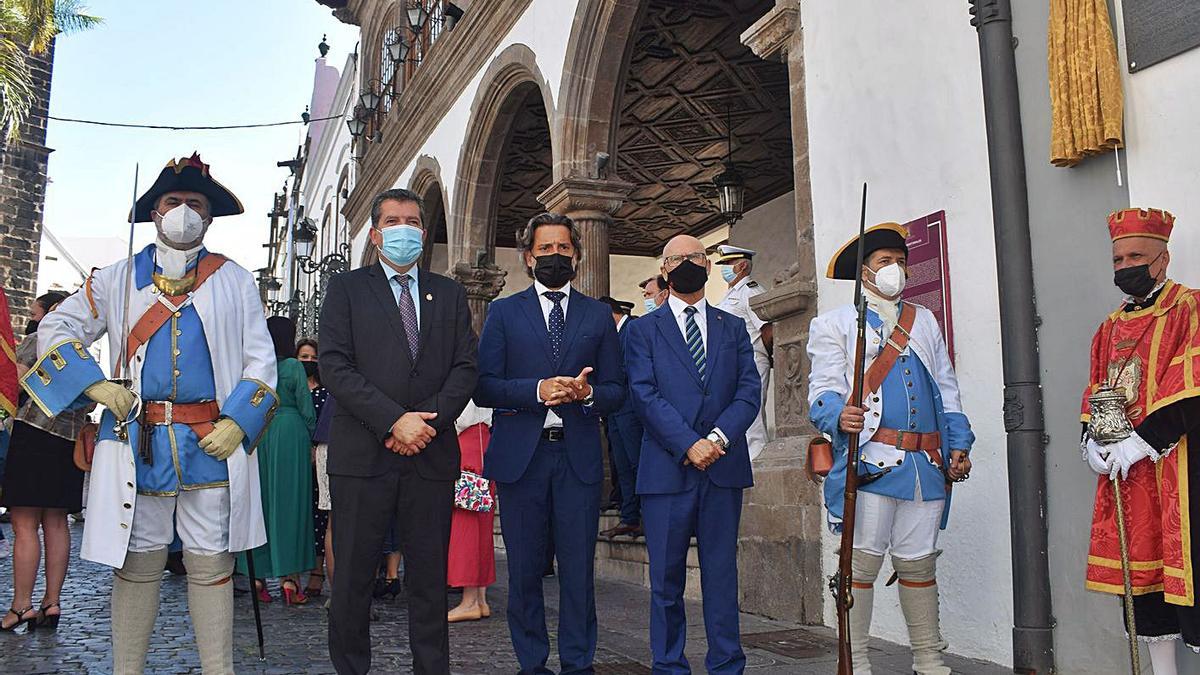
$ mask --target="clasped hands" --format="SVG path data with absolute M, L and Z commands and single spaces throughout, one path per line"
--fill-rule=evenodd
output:
M 1096 442 L 1090 435 L 1086 437 L 1082 450 L 1084 457 L 1094 471 L 1101 475 L 1107 475 L 1114 480 L 1118 477 L 1127 478 L 1132 466 L 1147 457 L 1156 462 L 1164 453 L 1159 453 L 1136 433 L 1132 433 L 1129 437 L 1117 442 L 1103 445 Z
M 406 412 L 392 426 L 390 435 L 384 441 L 385 447 L 392 452 L 405 456 L 413 456 L 420 453 L 432 440 L 437 434 L 436 430 L 426 422 L 436 418 L 438 413 L 428 412 Z
M 545 406 L 552 407 L 568 403 L 585 400 L 592 395 L 592 387 L 587 380 L 589 374 L 593 371 L 593 367 L 584 367 L 578 376 L 574 377 L 560 376 L 544 379 L 540 383 L 538 389 L 538 395 Z
M 701 471 L 705 470 L 726 453 L 718 444 L 706 438 L 700 438 L 688 449 L 684 464 L 685 466 L 690 465 Z

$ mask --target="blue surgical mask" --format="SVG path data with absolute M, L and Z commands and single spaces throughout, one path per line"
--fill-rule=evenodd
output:
M 657 306 L 653 298 L 644 298 L 644 306 L 647 313 L 651 313 L 657 309 Z
M 381 253 L 390 261 L 399 266 L 409 265 L 417 260 L 421 255 L 423 248 L 423 229 L 408 225 L 394 225 L 381 230 L 382 240 Z
M 731 282 L 738 276 L 736 272 L 732 266 L 721 266 L 721 275 L 727 284 Z

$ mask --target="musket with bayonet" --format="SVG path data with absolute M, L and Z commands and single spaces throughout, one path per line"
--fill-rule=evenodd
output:
M 859 432 L 848 433 L 847 455 L 838 571 L 830 581 L 835 598 L 838 621 L 838 675 L 853 675 L 850 628 L 850 611 L 853 604 L 852 585 L 852 563 L 857 493 L 859 485 L 858 464 Z M 860 214 L 860 228 L 857 246 L 856 280 L 854 298 L 857 316 L 855 351 L 852 390 L 846 405 L 862 409 L 863 390 L 865 373 L 866 303 L 862 285 L 862 273 L 865 255 L 865 234 L 867 186 L 864 182 Z
M 130 307 L 133 282 L 134 254 L 134 240 L 138 190 L 138 178 L 139 166 L 135 164 L 132 204 L 129 217 L 128 247 L 122 301 L 122 331 L 120 337 L 120 357 L 114 372 L 114 377 L 110 380 L 128 389 L 133 393 L 135 402 L 125 419 L 117 419 L 114 426 L 114 433 L 120 442 L 129 442 L 128 425 L 140 415 L 142 401 L 139 393 L 133 390 L 133 380 L 130 372 L 128 346 L 130 331 Z M 138 448 L 144 456 L 148 448 Z

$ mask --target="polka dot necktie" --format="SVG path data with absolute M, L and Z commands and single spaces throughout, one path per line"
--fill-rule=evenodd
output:
M 560 302 L 567 296 L 563 291 L 547 291 L 542 294 L 552 302 L 553 306 L 549 314 L 548 328 L 553 358 L 557 362 L 560 356 L 565 329 L 565 315 Z
M 695 316 L 698 310 L 694 307 L 689 306 L 684 309 L 686 316 L 685 327 L 687 345 L 702 381 L 705 377 L 706 363 L 705 350 L 701 334 Z
M 402 275 L 391 279 L 399 285 L 401 291 L 398 304 L 400 311 L 405 334 L 412 359 L 416 362 L 419 346 L 419 328 L 414 301 L 409 290 L 411 279 L 408 275 Z

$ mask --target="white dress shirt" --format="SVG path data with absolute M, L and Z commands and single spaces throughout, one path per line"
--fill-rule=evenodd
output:
M 549 331 L 549 324 L 550 314 L 554 306 L 553 302 L 543 294 L 552 290 L 535 280 L 533 285 L 538 297 L 547 331 Z M 563 424 L 562 418 L 550 407 L 545 418 L 543 428 L 562 428 Z M 558 290 L 566 294 L 559 304 L 562 308 L 565 328 L 565 320 L 571 293 L 571 285 L 567 284 Z M 537 400 L 542 401 L 540 394 L 540 386 L 543 380 L 538 380 Z
M 668 305 L 677 322 L 686 343 L 687 337 L 686 321 L 687 317 L 685 310 L 689 305 L 672 293 L 668 300 Z M 707 301 L 702 297 L 698 302 L 691 306 L 695 307 L 697 311 L 694 316 L 696 324 L 699 330 L 706 354 L 708 350 L 707 319 Z

